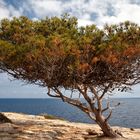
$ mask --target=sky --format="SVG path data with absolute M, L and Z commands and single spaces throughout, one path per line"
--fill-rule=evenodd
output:
M 0 20 L 4 18 L 8 18 L 9 19 L 13 17 L 26 16 L 34 20 L 35 20 L 47 17 L 46 16 L 50 17 L 55 16 L 60 16 L 65 13 L 67 13 L 78 18 L 78 25 L 80 26 L 84 26 L 88 25 L 95 24 L 100 28 L 102 28 L 104 24 L 108 23 L 109 24 L 119 23 L 124 21 L 129 20 L 136 23 L 140 25 L 140 0 L 0 0 Z M 5 74 L 0 74 L 0 98 L 47 98 L 46 90 L 47 89 L 32 85 L 25 85 L 25 83 L 15 80 L 13 81 L 11 77 L 4 73 Z M 140 97 L 140 85 L 138 85 L 133 88 L 134 90 L 129 93 L 118 93 L 113 97 Z

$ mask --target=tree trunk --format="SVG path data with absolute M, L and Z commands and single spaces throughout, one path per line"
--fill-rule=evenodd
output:
M 110 126 L 105 120 L 104 116 L 100 114 L 99 113 L 96 117 L 96 122 L 101 128 L 105 136 L 113 138 L 119 137 L 122 136 L 118 134 L 114 131 L 113 130 Z

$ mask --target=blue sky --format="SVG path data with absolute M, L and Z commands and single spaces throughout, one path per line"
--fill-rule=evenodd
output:
M 36 20 L 42 18 L 54 16 L 59 16 L 63 14 L 64 13 L 68 13 L 73 16 L 76 16 L 78 19 L 78 25 L 80 26 L 84 26 L 88 25 L 95 24 L 100 28 L 102 28 L 105 23 L 109 24 L 122 22 L 126 20 L 129 20 L 136 23 L 140 25 L 140 0 L 0 0 L 0 19 L 7 18 L 11 18 L 14 16 L 18 17 L 22 15 L 27 16 L 32 19 Z M 45 88 L 43 89 L 33 85 L 26 85 L 20 81 L 10 81 L 11 77 L 7 76 L 7 74 L 0 74 L 0 98 L 47 98 L 46 92 Z M 126 93 L 116 94 L 115 97 L 140 97 L 140 87 L 138 84 L 135 88 L 134 86 L 132 93 Z

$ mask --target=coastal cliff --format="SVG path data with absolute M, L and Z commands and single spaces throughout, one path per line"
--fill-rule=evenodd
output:
M 46 120 L 46 117 L 37 115 L 29 115 L 20 113 L 4 112 L 3 113 L 7 118 L 11 120 L 12 123 L 8 122 L 9 123 L 1 123 L 0 126 L 0 140 L 101 140 L 109 140 L 108 138 L 102 137 L 102 132 L 98 126 L 94 124 L 77 123 L 71 122 L 65 120 L 61 120 L 56 118 L 49 118 L 49 116 Z M 118 130 L 122 133 L 124 138 L 120 138 L 116 140 L 123 140 L 127 138 L 127 140 L 140 140 L 140 129 L 127 128 L 119 127 L 115 126 L 117 127 L 113 127 L 113 129 Z

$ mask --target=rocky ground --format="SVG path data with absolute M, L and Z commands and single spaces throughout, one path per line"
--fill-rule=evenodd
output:
M 9 118 L 13 123 L 1 123 L 0 126 L 0 140 L 110 140 L 107 138 L 101 137 L 102 133 L 102 132 L 98 126 L 97 125 L 78 123 L 74 123 L 62 120 L 56 119 L 45 119 L 44 116 L 27 115 L 25 114 L 14 113 L 4 112 L 6 113 L 2 113 Z M 124 137 L 125 138 L 120 138 L 116 140 L 140 140 L 140 129 L 134 129 L 118 127 L 113 127 L 114 130 L 119 129 L 122 133 Z

